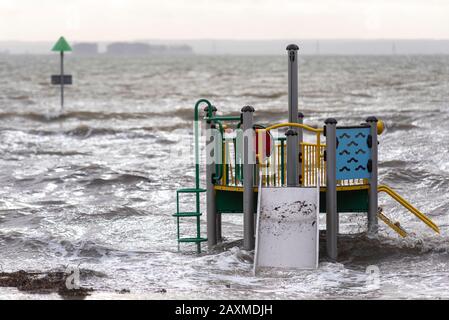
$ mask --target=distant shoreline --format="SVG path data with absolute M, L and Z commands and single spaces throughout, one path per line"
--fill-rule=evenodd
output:
M 188 54 L 160 54 L 138 55 L 116 55 L 102 53 L 93 55 L 85 54 L 71 54 L 71 56 L 78 58 L 151 58 L 167 58 L 186 57 L 184 58 L 193 57 L 283 57 L 283 55 L 270 53 L 266 54 L 231 54 L 227 53 L 217 54 L 200 54 L 196 53 Z M 369 54 L 361 53 L 345 54 L 341 53 L 327 54 L 314 54 L 309 53 L 305 54 L 301 54 L 300 57 L 399 57 L 421 57 L 444 56 L 449 56 L 449 53 L 421 53 L 399 54 Z M 31 56 L 40 57 L 52 56 L 52 53 L 23 53 L 1 54 L 0 52 L 0 57 L 24 57 Z
M 152 39 L 133 41 L 156 46 L 165 46 L 169 47 L 185 45 L 191 47 L 193 52 L 198 55 L 282 55 L 286 46 L 290 43 L 298 43 L 300 48 L 300 55 L 389 55 L 393 54 L 402 55 L 444 55 L 449 54 L 449 39 L 434 40 L 418 39 L 414 40 L 398 39 L 380 39 L 374 40 L 352 39 L 330 40 L 332 39 L 302 40 L 287 39 L 281 40 L 216 40 L 212 39 L 194 40 L 171 40 Z M 12 54 L 49 54 L 53 43 L 49 41 L 35 42 L 11 41 L 0 41 L 0 51 L 8 51 Z M 113 42 L 104 42 L 98 41 L 99 54 L 105 52 L 107 46 Z M 82 42 L 71 39 L 73 43 Z

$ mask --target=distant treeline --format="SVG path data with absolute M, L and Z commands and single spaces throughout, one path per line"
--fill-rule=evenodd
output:
M 106 46 L 106 50 L 104 53 L 108 55 L 155 55 L 178 54 L 193 54 L 193 48 L 187 45 L 175 45 L 171 46 L 163 45 L 154 45 L 138 42 L 116 42 L 110 44 Z M 77 43 L 73 45 L 73 51 L 75 54 L 86 55 L 95 55 L 100 53 L 99 49 L 99 45 L 96 43 Z
M 299 45 L 301 55 L 407 55 L 411 54 L 418 55 L 449 54 L 449 39 L 434 40 L 428 39 L 380 39 L 376 40 L 340 39 L 319 39 L 315 40 L 309 39 L 304 40 L 298 39 L 262 40 L 241 40 L 185 39 L 181 40 L 159 39 L 142 39 L 137 41 L 119 42 L 80 42 L 73 46 L 76 54 L 85 55 L 107 54 L 114 55 L 141 55 L 172 54 L 225 55 L 284 55 L 286 46 L 291 43 Z M 51 49 L 55 42 L 32 42 L 10 41 L 0 41 L 0 51 L 8 50 L 10 54 L 52 54 Z

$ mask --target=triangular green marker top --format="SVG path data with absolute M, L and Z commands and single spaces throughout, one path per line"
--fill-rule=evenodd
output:
M 60 37 L 60 38 L 57 42 L 52 49 L 52 51 L 61 52 L 67 52 L 72 51 L 72 49 L 70 45 L 68 43 L 64 37 Z

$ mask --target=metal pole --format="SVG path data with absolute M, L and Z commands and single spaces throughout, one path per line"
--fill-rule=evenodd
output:
M 296 44 L 291 44 L 287 47 L 288 55 L 288 96 L 289 102 L 288 100 L 289 112 L 289 122 L 294 123 L 298 123 L 298 70 L 297 53 L 299 48 Z
M 246 106 L 242 108 L 243 130 L 243 185 L 244 189 L 243 194 L 244 228 L 244 250 L 254 250 L 255 242 L 254 231 L 255 233 L 254 216 L 255 212 L 254 205 L 254 178 L 255 156 L 255 134 L 253 128 L 253 118 L 254 108 L 250 106 Z
M 335 261 L 338 255 L 337 242 L 339 223 L 337 208 L 336 170 L 336 142 L 337 144 L 336 130 L 337 120 L 330 118 L 325 121 L 326 127 L 325 126 L 326 142 L 326 176 L 327 180 L 326 191 L 326 211 L 327 215 L 326 220 L 326 230 L 327 253 L 329 258 Z
M 216 141 L 214 141 L 214 130 L 216 130 L 214 122 L 208 121 L 207 125 L 206 148 L 206 190 L 207 212 L 207 228 L 208 248 L 211 249 L 217 244 L 217 221 L 216 198 L 213 177 L 215 173 L 215 158 L 214 153 L 216 152 L 215 147 Z M 208 113 L 209 107 L 204 110 Z M 211 106 L 212 112 L 214 111 L 213 106 Z
M 61 72 L 61 108 L 61 113 L 64 109 L 64 52 L 62 51 L 60 52 L 61 62 L 61 68 L 60 66 Z
M 214 202 L 216 221 L 216 241 L 217 243 L 222 242 L 222 214 L 218 212 L 217 213 L 215 201 L 216 193 L 214 191 Z M 212 106 L 212 116 L 214 117 L 216 116 L 217 108 L 214 106 Z M 221 139 L 225 138 L 220 134 L 220 129 L 216 136 L 220 137 Z M 219 144 L 214 144 L 221 147 L 223 145 L 222 144 L 221 140 Z M 216 173 L 215 166 L 214 168 L 214 174 Z M 225 150 L 221 151 L 225 153 Z
M 299 177 L 296 164 L 298 160 L 297 145 L 297 137 L 298 133 L 294 130 L 290 129 L 285 133 L 287 140 L 287 186 L 292 187 L 298 186 Z
M 298 123 L 298 68 L 297 55 L 299 48 L 296 44 L 292 44 L 287 47 L 288 55 L 288 96 L 289 118 L 289 123 Z M 299 181 L 298 169 L 299 161 L 298 143 L 299 145 L 298 134 L 289 134 L 287 137 L 287 178 L 287 182 L 288 186 L 297 186 Z M 296 127 L 291 127 L 290 129 L 297 133 Z M 291 154 L 291 157 L 288 155 Z
M 371 173 L 369 195 L 368 222 L 368 232 L 371 234 L 377 234 L 378 228 L 378 219 L 377 215 L 378 207 L 378 150 L 377 125 L 378 119 L 375 117 L 369 117 L 365 120 L 371 127 L 370 133 L 371 145 Z
M 302 173 L 302 164 L 303 166 L 302 159 L 302 152 L 303 134 L 303 130 L 302 128 L 298 128 L 297 133 L 298 131 L 298 144 L 299 150 L 298 165 L 299 185 L 302 185 L 303 183 L 302 178 L 303 180 Z M 304 117 L 303 113 L 299 112 L 298 115 L 298 122 L 299 124 L 303 124 Z
M 199 136 L 199 127 L 200 123 L 199 116 L 199 108 L 202 103 L 206 103 L 209 106 L 211 106 L 210 102 L 204 99 L 201 99 L 196 103 L 194 111 L 194 118 L 195 124 L 194 122 L 195 140 L 195 184 L 196 190 L 200 188 L 200 157 Z M 206 106 L 205 111 L 208 109 Z

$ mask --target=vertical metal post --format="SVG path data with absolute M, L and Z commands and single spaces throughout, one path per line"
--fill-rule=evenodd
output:
M 61 62 L 61 67 L 60 65 L 61 73 L 61 85 L 60 83 L 61 89 L 61 113 L 64 109 L 64 52 L 62 51 L 60 52 Z
M 378 150 L 377 125 L 378 119 L 375 117 L 369 117 L 365 120 L 371 127 L 370 133 L 371 145 L 371 175 L 369 192 L 368 223 L 368 232 L 371 234 L 376 234 L 378 230 L 378 219 L 377 215 L 378 207 Z
M 250 106 L 246 106 L 242 108 L 243 130 L 243 185 L 244 189 L 243 194 L 244 228 L 244 250 L 254 250 L 255 242 L 254 231 L 255 233 L 254 216 L 255 212 L 254 205 L 254 180 L 255 154 L 255 134 L 253 128 L 253 118 L 254 108 Z
M 215 205 L 216 227 L 216 241 L 217 243 L 222 242 L 222 217 L 221 213 L 217 212 L 216 207 L 216 203 Z M 217 108 L 214 106 L 212 106 L 212 116 L 216 117 Z M 220 140 L 220 143 L 216 143 L 215 145 L 220 147 L 224 144 Z M 222 140 L 224 137 L 223 135 L 222 137 L 221 132 L 217 135 Z M 222 154 L 226 152 L 226 150 L 222 150 Z M 214 192 L 214 201 L 216 194 L 214 190 Z M 226 179 L 225 175 L 224 177 L 223 175 L 223 179 Z M 216 173 L 215 170 L 214 168 L 214 173 Z M 225 171 L 228 172 L 228 170 Z
M 216 144 L 214 140 L 214 130 L 216 130 L 214 122 L 209 121 L 207 124 L 206 151 L 206 186 L 207 216 L 207 228 L 208 248 L 211 249 L 217 244 L 217 220 L 216 199 L 216 195 L 213 178 L 215 173 L 215 157 L 214 155 L 216 151 L 215 146 Z M 207 114 L 209 107 L 205 108 Z M 212 105 L 211 108 L 215 108 Z M 211 111 L 214 112 L 214 109 Z
M 298 68 L 297 55 L 299 48 L 296 44 L 291 44 L 287 46 L 288 56 L 288 96 L 289 118 L 289 123 L 298 123 Z M 299 181 L 298 168 L 299 163 L 298 140 L 298 134 L 287 134 L 287 186 L 297 186 Z M 289 131 L 291 130 L 297 133 L 297 129 L 295 127 L 291 127 Z
M 285 134 L 287 139 L 287 186 L 292 187 L 298 186 L 299 175 L 297 169 L 298 153 L 297 151 L 298 147 L 297 138 L 298 132 L 290 128 Z
M 335 261 L 338 255 L 337 242 L 339 223 L 337 208 L 336 170 L 336 154 L 337 144 L 336 130 L 337 120 L 330 118 L 325 121 L 326 149 L 326 176 L 327 180 L 326 191 L 326 231 L 327 253 L 329 258 Z
M 297 133 L 298 131 L 298 146 L 299 150 L 298 165 L 299 185 L 302 185 L 303 183 L 302 178 L 303 180 L 302 173 L 302 167 L 303 163 L 302 158 L 303 157 L 302 152 L 303 134 L 303 130 L 302 128 L 298 128 Z M 299 124 L 303 124 L 304 117 L 303 113 L 299 112 L 298 115 L 298 122 Z
M 199 192 L 200 186 L 200 176 L 199 178 L 200 170 L 200 158 L 199 135 L 199 127 L 200 123 L 199 118 L 199 108 L 202 103 L 207 103 L 209 107 L 210 105 L 209 101 L 202 99 L 196 103 L 194 110 L 194 137 L 195 159 L 195 188 L 197 192 L 195 194 L 196 200 L 196 212 L 199 213 L 201 212 L 200 207 L 200 196 Z M 201 223 L 199 215 L 197 218 L 197 238 L 200 238 L 201 234 L 200 231 Z M 179 232 L 180 228 L 179 223 L 180 220 L 178 215 L 177 219 L 178 239 L 181 237 Z M 197 244 L 197 253 L 201 253 L 201 244 L 199 241 Z M 177 213 L 179 213 L 179 194 L 177 191 Z M 179 249 L 179 241 L 178 243 L 178 251 Z
M 298 123 L 298 70 L 297 53 L 299 48 L 296 44 L 291 44 L 287 47 L 288 55 L 288 96 L 289 102 L 288 100 L 289 112 L 289 122 L 294 123 Z

